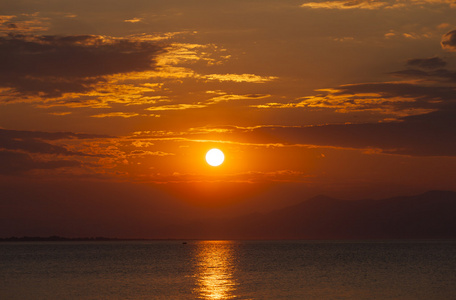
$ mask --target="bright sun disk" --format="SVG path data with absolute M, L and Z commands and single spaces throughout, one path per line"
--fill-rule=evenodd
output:
M 224 159 L 224 155 L 222 151 L 218 149 L 214 148 L 213 148 L 206 153 L 206 161 L 209 165 L 214 166 L 218 166 L 223 163 Z

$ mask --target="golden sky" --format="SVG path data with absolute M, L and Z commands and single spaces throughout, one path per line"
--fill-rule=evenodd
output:
M 67 213 L 66 209 L 82 206 L 80 214 L 106 227 L 100 234 L 147 235 L 147 231 L 139 233 L 111 231 L 117 217 L 108 220 L 102 213 L 87 216 L 88 208 L 77 201 L 92 199 L 108 212 L 127 210 L 129 219 L 177 220 L 190 211 L 192 215 L 234 215 L 277 208 L 320 194 L 349 199 L 376 198 L 420 192 L 436 189 L 456 190 L 456 6 L 452 0 L 337 1 L 252 0 L 208 1 L 109 0 L 55 1 L 3 0 L 0 22 L 0 179 L 4 211 L 36 219 L 29 202 L 43 216 Z M 210 167 L 204 160 L 206 151 L 215 147 L 225 152 L 225 161 L 220 167 Z M 68 225 L 62 234 L 78 234 L 86 229 Z M 45 226 L 37 234 L 54 233 L 55 220 Z M 0 234 L 32 233 L 24 229 L 6 231 Z M 56 203 L 72 192 L 65 205 Z

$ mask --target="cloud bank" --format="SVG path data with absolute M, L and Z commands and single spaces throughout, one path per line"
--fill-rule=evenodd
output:
M 96 35 L 75 35 L 67 36 L 10 34 L 6 36 L 0 36 L 0 87 L 9 88 L 17 93 L 27 95 L 38 95 L 46 97 L 53 97 L 60 96 L 64 93 L 75 92 L 86 92 L 93 89 L 94 84 L 104 80 L 104 76 L 122 73 L 146 71 L 155 69 L 157 55 L 165 51 L 165 46 L 159 45 L 149 42 L 125 38 L 121 39 Z

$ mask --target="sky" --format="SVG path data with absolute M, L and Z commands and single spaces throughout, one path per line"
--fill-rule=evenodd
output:
M 410 195 L 431 190 L 456 190 L 456 3 L 450 0 L 404 0 L 382 1 L 360 0 L 313 1 L 275 0 L 169 0 L 100 0 L 62 1 L 3 0 L 0 18 L 0 236 L 33 235 L 152 237 L 166 224 L 211 217 L 228 217 L 281 208 L 321 194 L 344 199 L 377 199 L 400 195 Z M 225 163 L 214 168 L 205 162 L 205 154 L 211 147 L 224 151 Z

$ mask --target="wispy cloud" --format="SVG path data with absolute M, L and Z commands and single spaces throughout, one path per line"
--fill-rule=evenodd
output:
M 106 113 L 94 115 L 90 116 L 93 117 L 98 118 L 115 117 L 129 118 L 133 117 L 138 116 L 140 115 L 137 113 L 119 112 L 112 112 L 110 113 Z
M 131 18 L 133 19 L 128 19 L 124 20 L 124 22 L 129 23 L 137 23 L 142 21 L 144 19 L 140 18 Z
M 129 156 L 139 156 L 143 157 L 146 156 L 168 156 L 175 155 L 174 153 L 170 153 L 161 151 L 152 151 L 138 150 L 134 150 L 128 153 Z
M 368 10 L 383 9 L 394 9 L 401 8 L 409 6 L 436 5 L 442 5 L 440 4 L 448 5 L 452 8 L 456 6 L 453 0 L 391 0 L 387 1 L 365 0 L 337 0 L 333 1 L 321 1 L 317 2 L 313 1 L 307 2 L 300 6 L 304 8 L 321 9 L 337 9 L 341 10 L 360 9 Z
M 263 83 L 271 81 L 276 79 L 279 77 L 271 76 L 263 76 L 252 74 L 209 74 L 201 77 L 208 79 L 209 80 L 227 81 L 240 82 L 259 83 Z
M 387 2 L 371 0 L 343 0 L 339 1 L 338 0 L 334 1 L 310 2 L 302 4 L 301 7 L 305 8 L 322 9 L 367 9 L 371 10 L 390 6 L 391 5 Z
M 39 12 L 31 14 L 9 15 L 0 15 L 0 33 L 7 34 L 26 34 L 39 32 L 43 32 L 48 30 L 50 25 L 49 18 L 40 16 Z
M 143 117 L 153 117 L 158 118 L 162 115 L 156 114 L 143 114 L 128 112 L 112 112 L 110 113 L 105 113 L 101 114 L 93 115 L 90 117 L 101 118 L 106 118 L 115 117 L 128 118 L 140 116 Z
M 175 104 L 173 105 L 168 105 L 158 106 L 146 108 L 146 110 L 153 111 L 168 111 L 185 110 L 189 109 L 202 108 L 206 107 L 206 105 L 200 104 Z
M 220 93 L 222 94 L 214 97 L 213 97 L 206 101 L 204 103 L 208 105 L 216 104 L 222 102 L 234 101 L 247 100 L 257 100 L 267 98 L 271 96 L 272 95 L 264 94 L 247 94 L 243 95 L 231 94 Z

